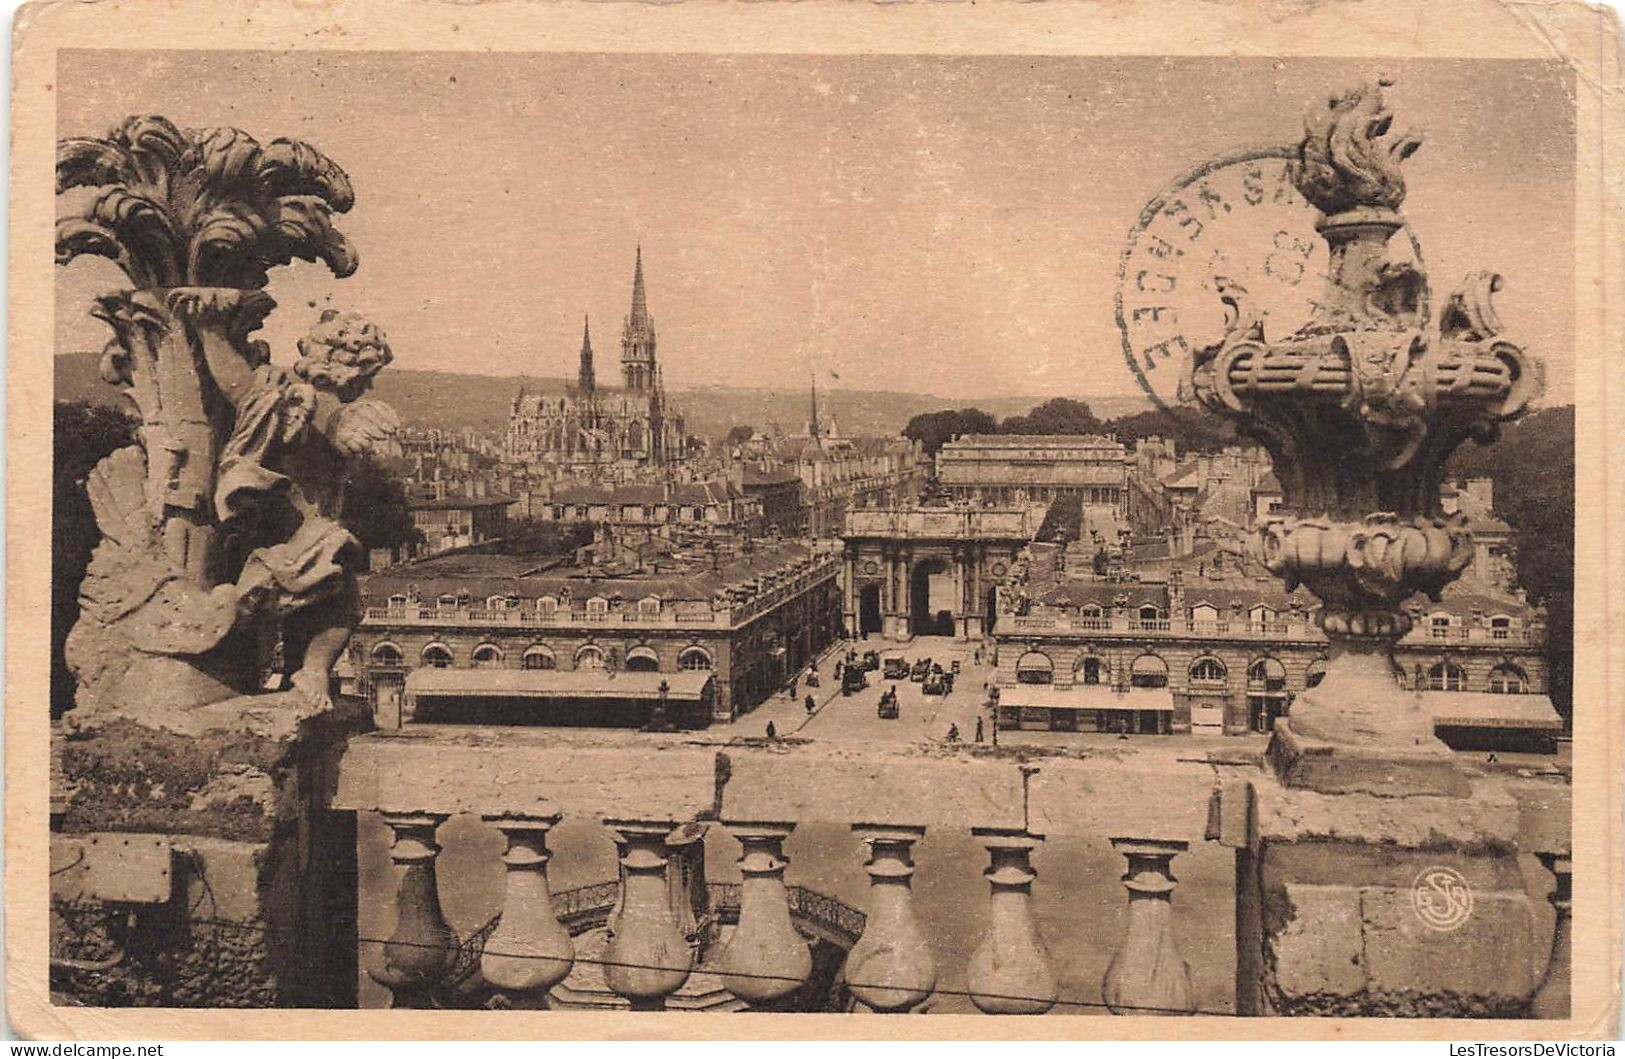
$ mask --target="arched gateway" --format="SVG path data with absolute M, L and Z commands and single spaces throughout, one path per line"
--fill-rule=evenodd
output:
M 860 637 L 876 633 L 899 642 L 913 635 L 950 635 L 962 639 L 981 637 L 992 628 L 994 587 L 1008 573 L 1021 549 L 1030 541 L 1034 529 L 1026 509 L 972 509 L 914 507 L 849 511 L 845 529 L 845 615 L 847 628 Z

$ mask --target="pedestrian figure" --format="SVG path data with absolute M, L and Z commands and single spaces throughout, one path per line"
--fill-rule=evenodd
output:
M 804 704 L 806 713 L 809 717 L 816 711 L 816 703 L 814 697 L 809 694 L 805 698 Z
M 777 738 L 777 732 L 775 724 L 771 721 L 769 721 L 766 726 L 766 738 L 772 740 Z
M 790 682 L 787 693 L 787 697 L 792 700 L 796 697 L 798 684 L 797 680 L 793 679 Z
M 984 740 L 984 720 L 979 716 L 976 721 L 974 736 L 974 741 L 981 744 Z
M 960 738 L 959 731 L 956 724 L 951 724 L 947 734 L 947 741 L 951 743 L 957 743 Z

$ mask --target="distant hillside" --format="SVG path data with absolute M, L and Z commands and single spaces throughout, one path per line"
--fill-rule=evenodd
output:
M 545 381 L 532 377 L 497 377 L 391 367 L 380 375 L 374 391 L 412 426 L 470 427 L 483 432 L 499 432 L 505 428 L 512 399 L 522 383 L 539 384 Z M 1041 396 L 958 400 L 925 394 L 840 389 L 818 394 L 821 418 L 833 415 L 842 434 L 898 434 L 912 416 L 924 412 L 975 405 L 999 418 L 1026 412 L 1047 398 Z M 775 391 L 747 388 L 710 386 L 671 393 L 686 416 L 689 432 L 704 437 L 722 437 L 735 425 L 749 425 L 761 431 L 775 423 L 788 434 L 804 430 L 809 408 L 808 391 Z M 98 379 L 99 353 L 76 353 L 55 357 L 55 382 L 57 399 L 113 403 L 115 392 Z M 1133 397 L 1086 398 L 1097 416 L 1103 419 L 1147 410 L 1147 402 Z

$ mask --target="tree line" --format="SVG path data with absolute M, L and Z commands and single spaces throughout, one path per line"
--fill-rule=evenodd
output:
M 1217 451 L 1236 439 L 1229 425 L 1193 409 L 1151 410 L 1104 420 L 1096 417 L 1085 401 L 1063 397 L 1050 399 L 1024 413 L 1000 420 L 976 407 L 927 412 L 914 416 L 903 430 L 903 436 L 920 442 L 926 455 L 934 456 L 944 444 L 962 436 L 979 434 L 1040 435 L 1112 435 L 1128 446 L 1142 438 L 1158 436 L 1174 440 L 1181 450 Z

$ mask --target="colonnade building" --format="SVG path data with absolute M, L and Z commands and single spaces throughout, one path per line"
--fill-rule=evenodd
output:
M 1111 438 L 1092 435 L 967 435 L 944 444 L 936 456 L 936 480 L 952 498 L 1004 505 L 1015 503 L 1046 503 L 1059 499 L 1072 499 L 1091 506 L 1111 506 L 1121 517 L 1128 514 L 1130 458 L 1125 446 Z

